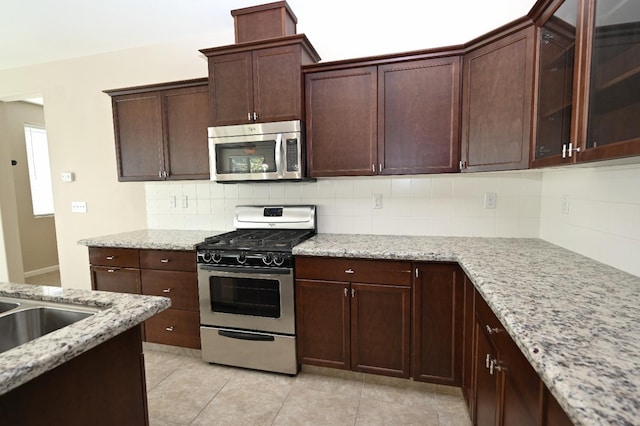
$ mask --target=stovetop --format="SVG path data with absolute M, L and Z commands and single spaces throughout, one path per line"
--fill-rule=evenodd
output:
M 315 230 L 280 230 L 258 229 L 242 229 L 206 238 L 204 242 L 198 245 L 196 249 L 218 250 L 276 251 L 290 252 L 292 247 L 315 234 Z
M 206 238 L 204 242 L 196 246 L 197 263 L 221 266 L 258 267 L 263 268 L 268 267 L 293 268 L 292 247 L 316 234 L 316 224 L 315 205 L 284 205 L 282 206 L 237 206 L 234 221 L 237 230 Z

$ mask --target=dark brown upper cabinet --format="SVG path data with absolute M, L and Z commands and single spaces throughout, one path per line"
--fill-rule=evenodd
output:
M 210 114 L 209 125 L 214 126 L 276 121 L 298 120 L 303 118 L 303 109 L 302 96 L 303 90 L 301 65 L 316 63 L 320 58 L 305 36 L 301 34 L 284 37 L 201 50 L 208 59 L 209 72 Z
M 317 65 L 305 68 L 305 91 L 308 169 L 311 177 L 338 176 L 389 175 L 452 172 L 456 171 L 459 157 L 460 56 L 446 56 L 442 53 L 417 53 L 414 55 L 379 57 Z
M 164 180 L 209 179 L 209 171 L 207 135 L 208 111 L 208 88 L 206 79 L 198 79 L 185 81 L 104 91 L 112 98 L 117 163 L 119 181 L 143 181 Z
M 640 114 L 640 13 L 633 2 L 614 3 L 601 0 L 561 1 L 545 1 L 539 10 L 533 9 L 532 14 L 538 25 L 538 77 L 535 137 L 535 148 L 532 154 L 532 167 L 538 167 L 617 158 L 640 155 L 640 121 L 636 119 Z
M 525 169 L 529 167 L 529 148 L 531 144 L 531 130 L 535 36 L 535 30 L 530 21 L 524 21 L 471 43 L 464 57 L 463 73 L 462 134 L 461 144 L 462 158 L 460 169 L 464 172 L 479 171 Z

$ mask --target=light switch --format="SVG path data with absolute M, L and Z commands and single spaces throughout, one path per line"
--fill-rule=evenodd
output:
M 188 206 L 188 197 L 186 195 L 182 195 L 184 196 L 181 196 L 181 207 L 183 208 L 187 208 Z
M 87 203 L 83 201 L 75 201 L 71 202 L 71 212 L 74 213 L 86 213 L 87 211 Z

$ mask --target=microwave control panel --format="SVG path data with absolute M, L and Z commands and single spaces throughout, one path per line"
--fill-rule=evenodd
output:
M 286 170 L 289 172 L 296 172 L 300 170 L 299 160 L 298 143 L 298 139 L 286 139 Z

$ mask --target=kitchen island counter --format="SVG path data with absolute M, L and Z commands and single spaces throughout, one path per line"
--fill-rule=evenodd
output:
M 640 277 L 629 274 L 539 239 L 439 237 L 363 235 L 319 234 L 293 248 L 294 255 L 447 262 L 458 262 L 516 343 L 574 423 L 580 425 L 605 424 L 635 424 L 640 416 L 640 327 Z
M 18 387 L 84 353 L 106 341 L 138 325 L 149 318 L 169 307 L 170 299 L 161 297 L 114 293 L 55 287 L 8 283 L 0 283 L 0 296 L 69 304 L 75 304 L 88 307 L 100 308 L 99 312 L 89 317 L 6 351 L 0 354 L 0 396 Z

